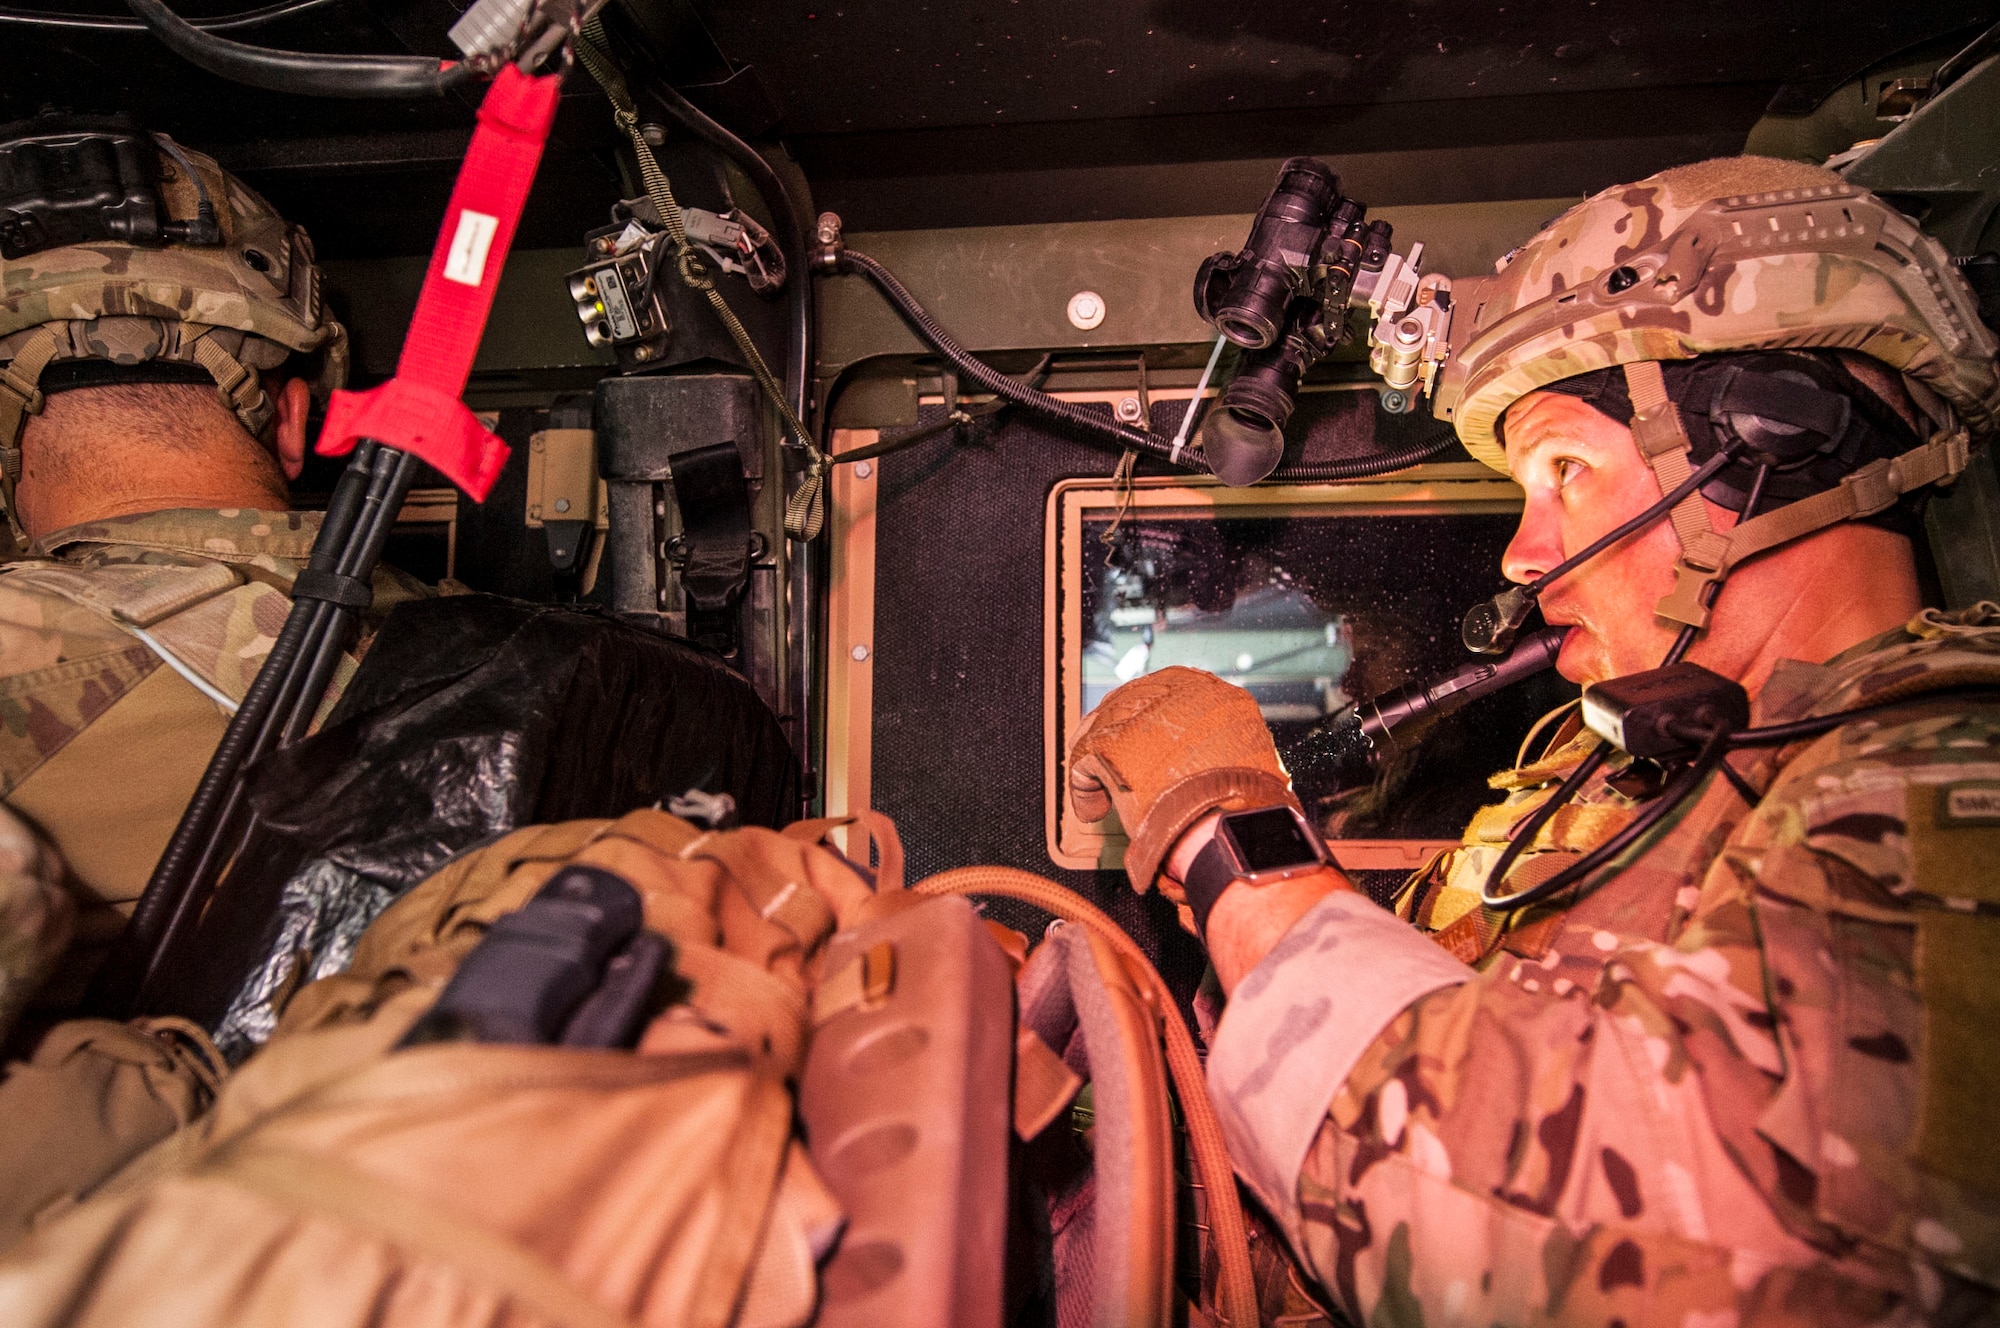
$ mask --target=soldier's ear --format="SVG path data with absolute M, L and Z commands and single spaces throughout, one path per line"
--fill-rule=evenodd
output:
M 266 388 L 275 406 L 273 441 L 273 450 L 287 479 L 294 480 L 301 474 L 305 454 L 307 418 L 310 402 L 310 392 L 306 382 L 299 378 L 290 378 L 273 390 Z

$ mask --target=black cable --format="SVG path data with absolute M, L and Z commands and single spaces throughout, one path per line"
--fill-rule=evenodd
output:
M 962 375 L 997 396 L 1061 421 L 1078 431 L 1125 450 L 1138 451 L 1190 470 L 1205 471 L 1208 465 L 1199 450 L 1149 431 L 1121 425 L 1082 407 L 1028 387 L 992 368 L 963 348 L 888 269 L 867 255 L 845 246 L 838 250 L 838 263 L 861 273 L 881 292 L 925 342 L 954 365 Z M 1279 481 L 1306 481 L 1359 478 L 1407 468 L 1448 448 L 1455 439 L 1449 433 L 1395 453 L 1279 469 L 1266 478 Z
M 1774 469 L 1770 463 L 1759 464 L 1753 476 L 1753 481 L 1743 508 L 1737 520 L 1739 526 L 1748 522 L 1756 515 L 1761 504 L 1767 483 Z
M 1782 746 L 1799 740 L 1818 736 L 1851 720 L 1900 704 L 1910 698 L 1895 698 L 1824 715 L 1781 724 L 1740 730 L 1730 736 L 1731 749 Z
M 1820 735 L 1868 714 L 1901 705 L 1915 698 L 1899 697 L 1776 726 L 1709 733 L 1696 757 L 1637 817 L 1616 835 L 1546 881 L 1511 895 L 1495 897 L 1492 891 L 1558 807 L 1569 801 L 1611 748 L 1603 741 L 1512 838 L 1482 888 L 1482 904 L 1499 911 L 1513 912 L 1551 896 L 1579 882 L 1624 851 L 1690 797 L 1708 775 L 1719 768 L 1753 808 L 1758 802 L 1756 790 L 1725 762 L 1727 753 L 1744 748 L 1778 746 Z M 1990 686 L 1971 690 L 1991 691 Z
M 806 268 L 807 256 L 805 223 L 790 192 L 769 162 L 757 151 L 670 86 L 661 83 L 647 90 L 657 96 L 667 113 L 684 128 L 740 165 L 766 204 L 786 260 L 791 331 L 784 384 L 790 406 L 801 421 L 806 421 L 814 325 L 811 281 Z
M 879 438 L 875 443 L 828 457 L 831 464 L 849 464 L 893 453 L 940 435 L 960 426 L 996 415 L 1010 404 L 1006 399 L 997 398 L 992 402 L 976 407 L 961 409 L 952 403 L 947 417 L 932 424 L 918 427 L 905 434 Z M 1053 353 L 1045 353 L 1037 363 L 1021 380 L 1027 386 L 1039 388 L 1045 380 L 1054 359 Z
M 178 1001 L 206 957 L 195 952 L 217 911 L 228 907 L 227 874 L 251 843 L 258 823 L 249 805 L 250 785 L 241 773 L 274 748 L 290 745 L 306 732 L 315 717 L 360 610 L 311 597 L 293 602 L 306 608 L 309 622 L 305 643 L 281 681 L 279 691 L 241 762 L 239 773 L 187 878 L 187 887 L 156 947 L 146 980 L 135 995 L 140 1011 L 185 1013 Z M 342 577 L 371 577 L 418 469 L 417 459 L 410 453 L 378 444 L 368 466 L 368 481 L 349 535 L 334 552 L 331 571 Z
M 49 13 L 0 7 L 0 23 L 53 29 L 147 33 L 150 26 L 140 19 L 75 13 Z M 187 20 L 189 25 L 203 32 L 229 31 L 259 26 L 300 13 L 332 5 L 338 0 L 283 0 L 278 3 L 232 15 L 213 18 Z
M 1984 31 L 1968 45 L 1941 64 L 1932 76 L 1926 99 L 1933 99 L 2000 46 L 2000 23 Z
M 870 257 L 856 250 L 844 248 L 840 252 L 841 262 L 866 276 L 925 341 L 955 366 L 962 375 L 998 397 L 1057 419 L 1084 433 L 1112 442 L 1121 449 L 1140 451 L 1169 461 L 1175 460 L 1172 440 L 1107 420 L 1095 413 L 1026 386 L 987 365 L 961 347 L 889 270 Z M 1201 454 L 1184 446 L 1179 464 L 1193 469 Z
M 1716 764 L 1717 770 L 1725 776 L 1750 808 L 1755 809 L 1760 799 L 1760 795 L 1744 776 L 1730 764 L 1725 755 L 1724 759 L 1719 759 Z
M 268 90 L 302 95 L 357 99 L 437 96 L 472 80 L 477 72 L 466 62 L 447 66 L 435 57 L 313 54 L 278 51 L 221 38 L 191 25 L 158 0 L 125 0 L 128 5 L 164 45 L 197 66 L 225 79 Z
M 384 447 L 375 466 L 378 482 L 367 495 L 355 538 L 350 540 L 337 569 L 337 574 L 358 579 L 372 576 L 417 474 L 420 463 L 414 454 Z M 353 633 L 348 630 L 359 622 L 359 610 L 340 611 L 339 621 L 330 624 L 306 673 L 300 696 L 311 699 L 309 704 L 296 704 L 279 738 L 279 745 L 289 745 L 307 732 Z
M 1503 911 L 1514 911 L 1554 892 L 1540 885 L 1518 894 L 1495 897 L 1494 888 L 1504 882 L 1508 871 L 1562 806 L 1568 804 L 1615 750 L 1610 742 L 1600 739 L 1576 768 L 1513 834 L 1481 886 L 1481 900 L 1485 906 Z M 1692 644 L 1698 629 L 1684 626 L 1660 667 L 1678 662 Z M 1699 472 L 1647 512 L 1669 509 L 1679 494 L 1692 491 Z M 1614 531 L 1591 548 L 1607 545 L 1620 532 Z M 1625 525 L 1635 528 L 1636 517 Z M 1560 875 L 1574 880 L 1566 870 Z
M 219 742 L 114 949 L 92 982 L 85 1008 L 102 1016 L 124 1018 L 157 965 L 168 936 L 186 926 L 195 865 L 206 853 L 250 751 L 261 738 L 301 654 L 316 637 L 322 601 L 295 601 L 271 648 Z M 378 445 L 365 441 L 358 445 L 333 492 L 307 565 L 321 571 L 334 571 L 336 551 L 351 535 L 369 480 Z
M 1280 467 L 1267 476 L 1267 480 L 1285 482 L 1313 482 L 1367 477 L 1405 469 L 1436 456 L 1457 444 L 1458 440 L 1454 431 L 1447 427 L 1440 435 L 1398 451 L 1318 463 L 1302 463 Z
M 1720 729 L 1712 734 L 1694 760 L 1647 806 L 1617 834 L 1547 880 L 1513 894 L 1496 898 L 1490 894 L 1491 886 L 1503 878 L 1495 873 L 1482 889 L 1482 904 L 1499 912 L 1514 912 L 1570 888 L 1625 851 L 1686 802 L 1722 759 L 1728 749 L 1729 735 Z M 1605 751 L 1610 745 L 1603 742 L 1593 753 Z M 1529 837 L 1517 836 L 1508 849 Z
M 1492 888 L 1505 880 L 1507 872 L 1559 810 L 1571 800 L 1589 778 L 1602 766 L 1612 750 L 1611 743 L 1600 740 L 1556 790 L 1514 831 L 1482 887 L 1482 902 L 1492 907 L 1505 909 L 1514 905 L 1492 902 Z

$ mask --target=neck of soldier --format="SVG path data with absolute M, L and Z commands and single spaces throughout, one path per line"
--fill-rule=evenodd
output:
M 190 427 L 167 439 L 149 431 L 94 427 L 84 436 L 47 417 L 31 419 L 23 435 L 23 473 L 15 491 L 23 524 L 32 538 L 92 521 L 177 508 L 286 510 L 291 505 L 283 474 L 273 456 L 230 417 L 190 421 Z
M 1781 660 L 1821 663 L 1869 639 L 1907 623 L 1923 608 L 1910 540 L 1879 528 L 1848 523 L 1836 526 L 1776 550 L 1738 569 L 1725 583 L 1712 611 L 1710 629 L 1689 652 L 1689 660 L 1739 681 L 1754 699 Z

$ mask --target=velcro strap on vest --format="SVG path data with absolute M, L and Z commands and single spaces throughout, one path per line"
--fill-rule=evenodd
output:
M 227 564 L 212 563 L 186 569 L 140 565 L 128 565 L 82 570 L 60 562 L 24 561 L 9 565 L 8 584 L 59 597 L 115 621 L 148 629 L 236 587 L 241 580 Z
M 372 588 L 368 582 L 344 574 L 308 568 L 299 572 L 294 581 L 291 594 L 294 600 L 306 599 L 319 600 L 355 610 L 365 610 L 372 602 Z
M 1286 780 L 1268 771 L 1244 767 L 1225 767 L 1194 774 L 1165 789 L 1148 810 L 1140 826 L 1129 831 L 1131 838 L 1124 859 L 1128 877 L 1136 890 L 1150 890 L 1175 841 L 1206 814 L 1219 809 L 1236 810 L 1285 804 L 1304 811 Z

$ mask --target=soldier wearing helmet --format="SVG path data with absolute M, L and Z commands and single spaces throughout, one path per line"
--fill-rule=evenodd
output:
M 290 581 L 304 563 L 317 528 L 316 515 L 289 511 L 286 483 L 303 465 L 308 400 L 341 384 L 346 370 L 346 334 L 325 308 L 309 238 L 207 157 L 119 120 L 47 115 L 0 130 L 0 495 L 18 555 L 0 570 L 0 793 L 11 816 L 0 896 L 0 1032 L 71 945 L 54 998 L 72 997 L 138 895 L 222 731 L 287 614 Z M 413 591 L 390 577 L 377 586 L 377 607 Z
M 1527 503 L 1503 570 L 1525 588 L 1488 617 L 1517 624 L 1537 594 L 1548 622 L 1571 626 L 1558 667 L 1590 684 L 1685 659 L 1743 684 L 1759 726 L 1869 710 L 1780 746 L 1739 751 L 1659 817 L 1675 769 L 1612 753 L 1568 714 L 1538 757 L 1492 780 L 1505 798 L 1477 815 L 1459 847 L 1408 882 L 1391 917 L 1326 867 L 1245 880 L 1246 852 L 1216 829 L 1291 796 L 1254 704 L 1209 675 L 1178 669 L 1130 682 L 1100 705 L 1071 748 L 1071 798 L 1086 817 L 1121 812 L 1133 885 L 1186 900 L 1230 1000 L 1208 1060 L 1209 1083 L 1240 1171 L 1306 1268 L 1355 1322 L 1664 1324 L 1988 1322 L 2000 1311 L 2000 985 L 2000 705 L 1974 688 L 2000 683 L 2000 605 L 1949 614 L 1922 606 L 1910 539 L 1922 493 L 1957 476 L 2000 412 L 1996 343 L 1942 249 L 1899 213 L 1829 170 L 1742 157 L 1684 166 L 1593 197 L 1544 229 L 1488 278 L 1450 283 L 1449 334 L 1430 350 L 1438 408 L 1476 457 L 1519 481 Z M 1580 562 L 1576 555 L 1655 506 L 1661 517 Z

